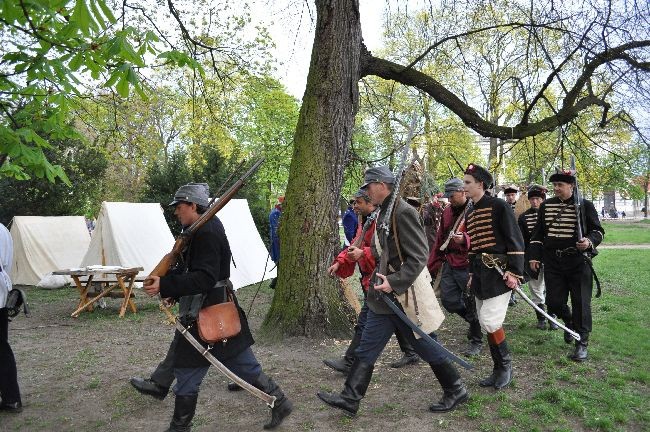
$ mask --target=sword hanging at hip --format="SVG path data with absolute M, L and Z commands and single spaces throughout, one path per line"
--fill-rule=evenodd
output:
M 514 290 L 530 305 L 538 312 L 545 316 L 550 321 L 571 335 L 576 341 L 580 341 L 581 339 L 580 335 L 574 331 L 565 326 L 534 303 L 521 289 L 519 283 Z M 505 274 L 498 261 L 495 257 L 484 253 L 481 258 L 484 265 L 489 268 L 494 268 L 502 277 Z
M 209 352 L 209 348 L 205 347 L 198 342 L 194 336 L 190 333 L 188 328 L 184 327 L 180 322 L 177 317 L 175 323 L 176 328 L 194 348 L 220 372 L 249 393 L 267 403 L 267 405 L 272 409 L 277 398 L 268 394 L 253 386 L 239 377 L 220 362 Z

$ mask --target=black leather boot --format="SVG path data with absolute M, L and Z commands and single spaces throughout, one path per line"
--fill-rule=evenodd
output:
M 414 352 L 412 354 L 410 353 L 404 353 L 402 357 L 396 361 L 391 363 L 390 366 L 393 368 L 401 368 L 408 365 L 412 364 L 416 364 L 419 360 L 419 356 Z
M 267 430 L 273 429 L 280 425 L 284 419 L 286 417 L 292 412 L 293 406 L 292 402 L 288 399 L 279 386 L 269 377 L 262 372 L 253 384 L 256 387 L 268 394 L 276 397 L 275 403 L 271 411 L 271 420 L 262 427 Z
M 498 390 L 506 386 L 511 382 L 512 376 L 511 354 L 508 349 L 506 341 L 505 340 L 498 345 L 494 345 L 490 344 L 490 351 L 494 364 L 492 374 L 479 382 L 479 386 L 484 387 L 488 387 L 492 386 Z
M 507 345 L 505 340 L 496 346 L 495 352 L 497 355 L 498 366 L 495 372 L 495 379 L 494 388 L 498 390 L 510 384 L 512 377 L 512 366 L 511 362 L 512 358 Z
M 13 402 L 11 403 L 2 401 L 2 403 L 0 403 L 0 412 L 5 412 L 17 414 L 23 411 L 23 407 L 21 401 Z
M 175 407 L 173 417 L 170 423 L 170 425 L 166 432 L 187 432 L 191 431 L 192 420 L 194 416 L 198 397 L 198 395 L 186 396 L 177 396 L 175 398 Z
M 576 341 L 575 344 L 574 354 L 570 355 L 570 359 L 576 362 L 582 362 L 588 359 L 588 355 L 587 348 L 588 344 L 586 340 L 582 339 L 580 341 Z
M 440 364 L 434 364 L 430 363 L 430 366 L 441 385 L 443 390 L 443 395 L 440 401 L 436 404 L 430 405 L 429 410 L 433 412 L 447 412 L 453 410 L 458 405 L 466 401 L 469 397 L 467 390 L 460 376 L 454 366 L 447 360 Z
M 393 368 L 401 368 L 408 365 L 412 364 L 416 364 L 419 360 L 419 356 L 414 350 L 405 336 L 403 336 L 399 330 L 396 330 L 395 335 L 403 355 L 398 361 L 392 362 L 390 366 Z
M 480 324 L 477 318 L 469 322 L 470 325 L 467 336 L 469 341 L 468 346 L 462 353 L 463 355 L 472 357 L 479 355 L 482 347 L 482 334 Z
M 230 391 L 239 391 L 244 389 L 237 384 L 238 383 L 232 382 L 228 382 L 227 386 L 227 390 Z
M 489 344 L 490 353 L 493 360 L 493 364 L 494 364 L 492 373 L 490 375 L 479 382 L 479 386 L 484 387 L 493 387 L 495 383 L 496 377 L 497 362 L 496 358 L 498 354 L 496 352 L 499 348 L 495 345 Z
M 154 381 L 150 379 L 145 379 L 137 377 L 133 377 L 129 379 L 131 384 L 139 393 L 152 396 L 157 399 L 162 400 L 166 397 L 169 391 L 169 387 L 164 387 L 160 385 Z
M 356 331 L 343 357 L 339 359 L 329 359 L 323 360 L 323 363 L 334 370 L 342 373 L 346 375 L 348 374 L 353 363 L 355 358 L 354 353 L 360 342 L 361 336 L 361 331 Z
M 356 359 L 352 366 L 345 383 L 343 391 L 340 394 L 336 393 L 318 392 L 317 395 L 321 400 L 331 406 L 342 410 L 347 415 L 351 417 L 355 416 L 359 408 L 360 400 L 364 397 L 373 373 L 374 365 L 370 365 L 362 362 Z
M 534 312 L 536 312 L 537 320 L 536 328 L 541 330 L 545 330 L 546 326 L 546 320 L 545 316 L 541 313 L 537 311 Z M 540 309 L 545 310 L 544 305 L 545 304 L 539 304 L 538 306 Z

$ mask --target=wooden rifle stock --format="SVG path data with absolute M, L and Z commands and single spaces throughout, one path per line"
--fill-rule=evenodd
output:
M 176 240 L 171 252 L 167 253 L 144 281 L 144 285 L 148 285 L 152 282 L 151 276 L 162 276 L 166 275 L 171 267 L 176 263 L 187 243 L 194 233 L 208 221 L 232 199 L 235 195 L 244 185 L 248 177 L 255 173 L 265 159 L 260 159 L 253 164 L 253 166 L 241 177 L 217 200 L 216 197 L 212 200 L 212 205 L 188 228 L 181 233 Z

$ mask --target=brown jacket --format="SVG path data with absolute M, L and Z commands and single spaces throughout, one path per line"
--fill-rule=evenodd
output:
M 379 219 L 376 227 L 377 235 L 373 239 L 371 250 L 379 267 L 380 259 L 374 240 L 378 237 L 383 251 L 389 253 L 389 265 L 394 271 L 388 270 L 387 278 L 393 290 L 398 294 L 403 294 L 412 284 L 425 267 L 428 259 L 428 244 L 422 223 L 417 211 L 402 199 L 397 200 L 390 226 L 389 234 L 383 227 L 385 222 L 384 218 L 386 211 L 385 207 L 390 201 L 390 195 L 380 207 Z M 377 314 L 393 314 L 391 310 L 378 295 L 373 286 L 378 282 L 374 274 L 368 290 L 367 302 L 370 309 Z M 397 233 L 403 262 L 401 262 L 394 237 L 392 222 L 396 223 Z

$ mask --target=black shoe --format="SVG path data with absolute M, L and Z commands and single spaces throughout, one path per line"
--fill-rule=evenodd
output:
M 545 330 L 546 328 L 546 320 L 544 319 L 540 319 L 537 321 L 536 328 L 540 330 Z
M 351 368 L 345 383 L 343 391 L 340 394 L 336 393 L 318 392 L 317 395 L 322 401 L 331 406 L 342 410 L 347 415 L 351 417 L 355 416 L 359 408 L 360 400 L 364 397 L 372 376 L 374 365 L 370 365 L 362 362 L 356 359 Z
M 324 364 L 334 370 L 342 373 L 346 375 L 349 373 L 352 362 L 348 361 L 349 360 L 345 357 L 339 359 L 333 360 L 329 359 L 323 360 Z
M 23 411 L 22 403 L 20 401 L 11 403 L 6 403 L 3 401 L 0 405 L 0 411 L 4 412 L 13 413 L 19 413 Z
M 271 409 L 271 420 L 262 427 L 266 430 L 273 429 L 280 425 L 284 419 L 292 412 L 293 406 L 292 402 L 288 399 L 279 386 L 269 377 L 262 372 L 253 384 L 257 388 L 272 396 L 276 397 L 274 405 Z
M 560 328 L 559 327 L 559 326 L 552 321 L 550 320 L 548 320 L 548 328 L 550 331 L 554 331 Z M 551 317 L 556 318 L 556 316 L 555 315 L 551 315 Z
M 453 410 L 458 405 L 466 401 L 469 397 L 467 390 L 454 366 L 448 360 L 441 364 L 430 364 L 431 368 L 443 389 L 443 395 L 440 401 L 436 404 L 430 405 L 429 410 L 433 412 L 447 412 Z
M 175 406 L 173 416 L 169 427 L 166 432 L 191 432 L 192 420 L 194 416 L 198 397 L 198 395 L 184 396 L 175 395 Z
M 408 365 L 415 364 L 419 361 L 419 356 L 416 354 L 404 354 L 400 359 L 390 364 L 391 368 L 401 368 Z
M 518 303 L 517 302 L 514 292 L 513 292 L 510 297 L 508 305 L 509 307 L 514 306 Z
M 586 361 L 588 357 L 587 344 L 583 342 L 576 342 L 575 347 L 574 354 L 570 355 L 570 359 L 576 362 L 581 362 Z
M 144 379 L 137 377 L 132 377 L 130 380 L 131 385 L 139 392 L 142 394 L 153 396 L 157 399 L 162 400 L 166 397 L 169 391 L 169 388 L 162 387 L 152 380 L 150 379 Z
M 242 390 L 244 389 L 237 384 L 238 383 L 233 382 L 229 382 L 227 385 L 227 390 L 233 392 Z
M 476 356 L 480 354 L 480 351 L 482 347 L 482 342 L 470 341 L 467 348 L 461 353 L 464 355 L 470 357 Z

